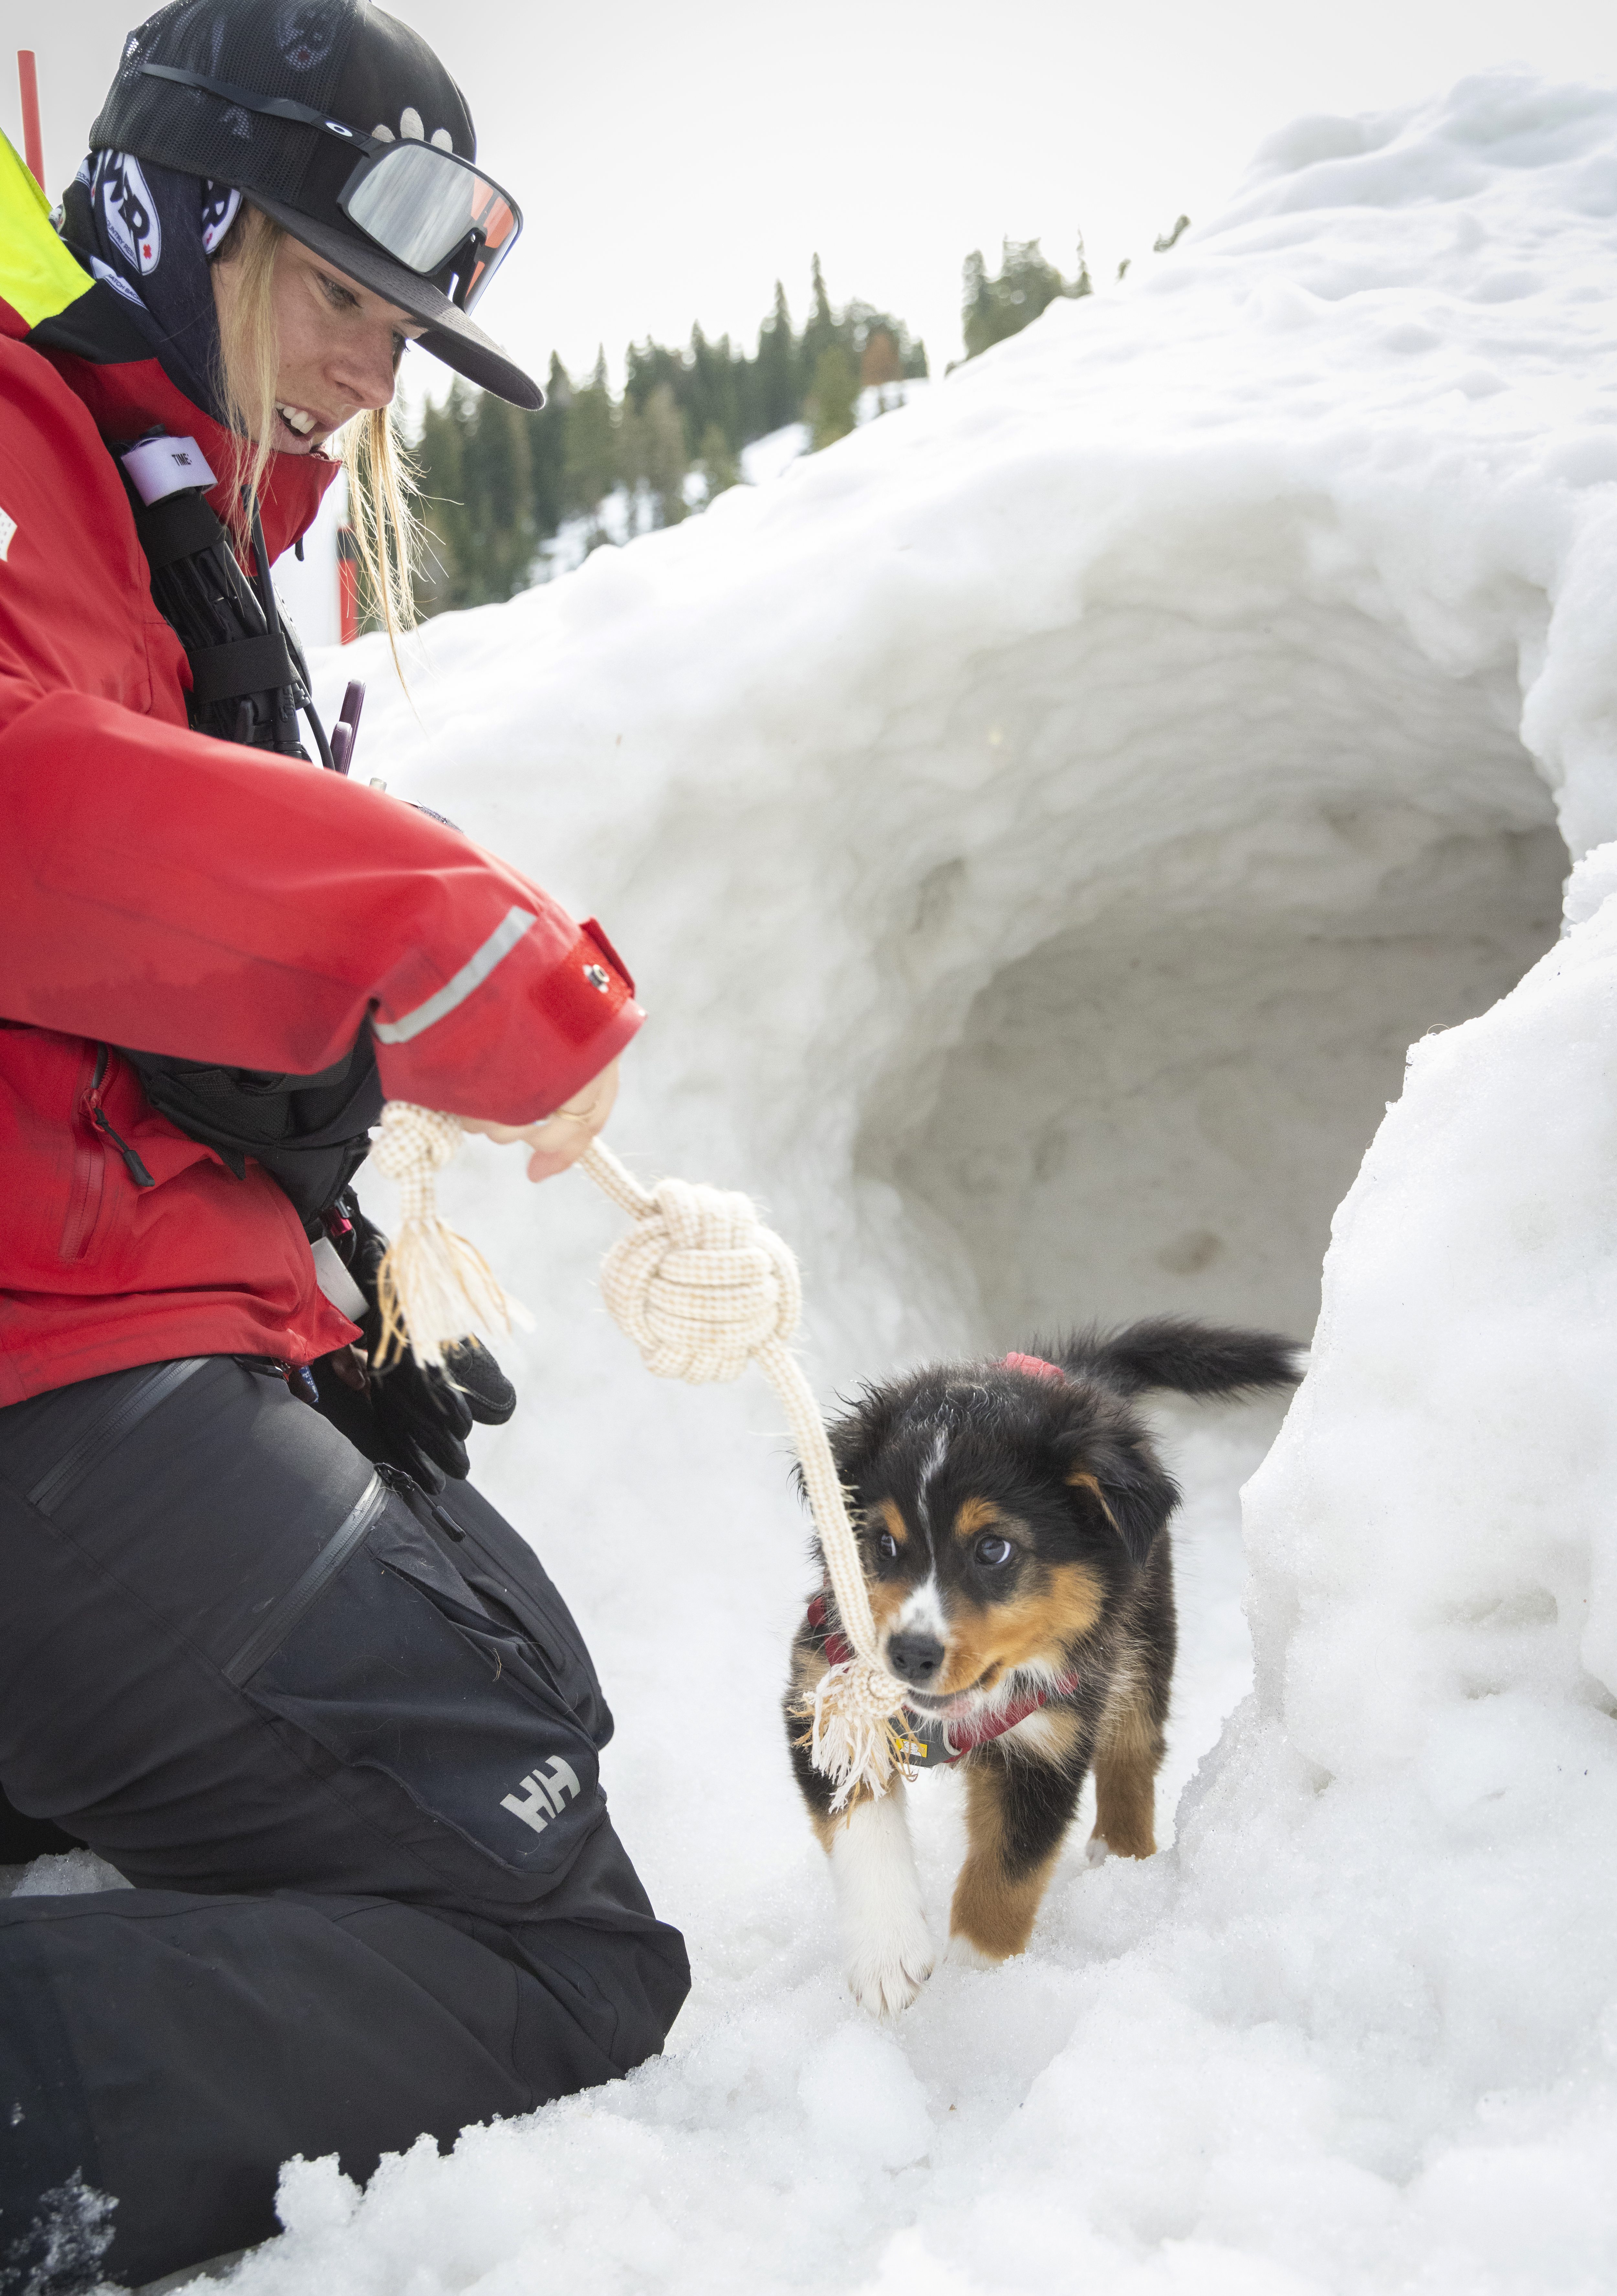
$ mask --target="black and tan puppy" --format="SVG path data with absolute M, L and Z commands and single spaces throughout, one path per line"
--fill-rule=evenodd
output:
M 1162 1757 L 1177 1635 L 1168 1522 L 1180 1497 L 1131 1398 L 1153 1390 L 1216 1397 L 1294 1383 L 1299 1351 L 1279 1337 L 1166 1318 L 1072 1339 L 1043 1354 L 936 1367 L 870 1389 L 831 1430 L 887 1669 L 908 1685 L 911 1767 L 960 1764 L 966 1775 L 968 1849 L 952 1897 L 951 1956 L 988 1964 L 1023 1950 L 1088 1773 L 1096 1775 L 1096 1839 L 1115 1853 L 1142 1857 L 1154 1852 L 1154 1779 Z M 913 2000 L 935 1961 L 907 1829 L 902 1780 L 833 1816 L 830 1784 L 810 1765 L 803 1713 L 822 1673 L 848 1652 L 822 1594 L 796 1636 L 785 1709 L 796 1775 L 834 1874 L 854 1995 L 876 2013 L 894 2014 Z

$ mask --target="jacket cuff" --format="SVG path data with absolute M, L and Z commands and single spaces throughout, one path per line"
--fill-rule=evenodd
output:
M 585 924 L 558 962 L 528 913 L 514 907 L 462 970 L 425 1003 L 395 1017 L 373 1020 L 379 1069 L 387 1095 L 453 1113 L 517 1126 L 541 1121 L 606 1067 L 636 1033 L 646 1017 L 633 997 L 633 980 L 595 920 Z

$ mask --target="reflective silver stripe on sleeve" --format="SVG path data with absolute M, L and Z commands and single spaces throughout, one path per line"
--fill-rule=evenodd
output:
M 374 1022 L 373 1035 L 386 1044 L 409 1042 L 458 1007 L 480 985 L 538 920 L 534 914 L 514 906 L 494 933 L 438 992 L 396 1022 Z

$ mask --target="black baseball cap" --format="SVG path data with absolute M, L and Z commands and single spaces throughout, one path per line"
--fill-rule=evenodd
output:
M 516 204 L 476 168 L 476 134 L 460 89 L 420 35 L 366 0 L 174 0 L 127 37 L 117 78 L 91 133 L 92 149 L 117 149 L 167 168 L 234 186 L 296 238 L 344 274 L 424 324 L 421 347 L 493 394 L 525 408 L 543 405 L 542 390 L 470 318 L 468 308 L 521 229 Z

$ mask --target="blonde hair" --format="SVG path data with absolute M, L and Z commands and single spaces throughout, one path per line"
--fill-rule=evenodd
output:
M 419 556 L 421 529 L 409 499 L 415 490 L 412 465 L 398 438 L 389 407 L 380 407 L 355 417 L 342 431 L 342 456 L 348 478 L 349 519 L 372 603 L 383 619 L 397 668 L 397 637 L 416 622 L 412 577 Z
M 246 201 L 213 259 L 233 266 L 233 292 L 221 299 L 216 385 L 218 399 L 236 447 L 235 490 L 241 513 L 232 521 L 242 543 L 250 543 L 251 519 L 272 453 L 280 353 L 274 300 L 274 271 L 284 228 Z M 421 529 L 411 505 L 413 473 L 387 406 L 356 414 L 341 432 L 341 456 L 348 479 L 349 519 L 372 609 L 386 628 L 397 666 L 397 636 L 416 622 L 412 583 Z

